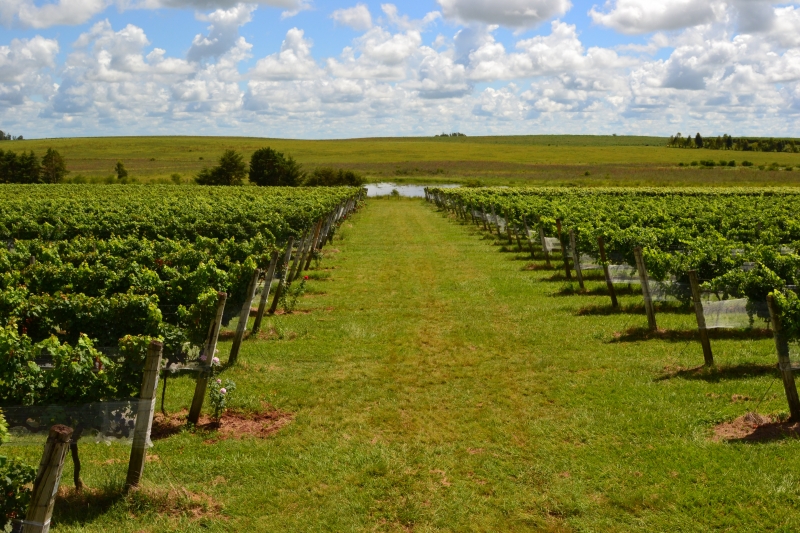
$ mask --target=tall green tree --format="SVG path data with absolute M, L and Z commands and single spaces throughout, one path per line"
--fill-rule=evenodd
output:
M 697 148 L 703 148 L 703 139 L 700 133 L 698 132 L 696 135 L 695 140 L 695 144 Z
M 23 152 L 18 156 L 18 160 L 16 182 L 21 183 L 31 184 L 40 182 L 41 165 L 38 158 L 33 151 L 27 152 L 29 153 Z
M 249 172 L 249 181 L 260 186 L 300 186 L 305 176 L 302 167 L 292 157 L 267 147 L 255 151 L 251 157 Z
M 66 164 L 59 152 L 49 147 L 46 153 L 42 160 L 41 181 L 45 183 L 60 183 L 69 172 L 66 167 Z
M 117 161 L 115 167 L 115 171 L 118 180 L 122 180 L 128 178 L 128 172 L 124 165 L 123 161 Z
M 220 158 L 217 166 L 211 168 L 205 167 L 200 172 L 195 178 L 196 183 L 202 185 L 242 185 L 247 171 L 247 167 L 244 161 L 243 155 L 233 150 L 226 150 Z

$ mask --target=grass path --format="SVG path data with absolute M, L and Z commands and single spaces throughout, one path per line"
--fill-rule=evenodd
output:
M 146 469 L 146 494 L 161 494 L 177 486 L 202 497 L 208 510 L 219 504 L 221 518 L 209 512 L 164 513 L 173 507 L 154 496 L 123 499 L 111 496 L 101 506 L 89 496 L 60 502 L 61 530 L 102 531 L 698 531 L 792 531 L 800 528 L 800 446 L 791 439 L 755 445 L 712 442 L 708 439 L 714 423 L 746 413 L 772 384 L 759 412 L 785 411 L 770 339 L 713 342 L 720 370 L 704 375 L 671 376 L 670 369 L 693 367 L 703 362 L 698 342 L 616 339 L 614 333 L 647 323 L 639 314 L 578 315 L 580 307 L 607 304 L 607 296 L 568 295 L 556 271 L 526 269 L 526 255 L 506 251 L 472 227 L 449 220 L 429 206 L 410 200 L 374 200 L 343 227 L 299 307 L 307 312 L 269 319 L 270 337 L 245 342 L 238 366 L 225 372 L 238 386 L 234 407 L 257 409 L 265 402 L 296 414 L 293 422 L 272 438 L 213 441 L 213 435 L 185 432 L 156 442 Z M 127 450 L 122 446 L 85 445 L 85 482 L 96 490 L 121 483 Z M 168 408 L 175 412 L 189 403 L 192 382 L 186 379 L 169 384 Z M 659 314 L 662 328 L 692 328 L 691 314 Z

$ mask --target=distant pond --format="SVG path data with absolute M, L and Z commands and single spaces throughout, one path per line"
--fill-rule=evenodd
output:
M 456 184 L 430 184 L 424 185 L 414 184 L 412 185 L 385 182 L 381 183 L 374 183 L 366 185 L 368 197 L 385 196 L 390 195 L 392 190 L 397 190 L 401 197 L 424 197 L 424 189 L 428 187 L 453 188 L 460 187 Z

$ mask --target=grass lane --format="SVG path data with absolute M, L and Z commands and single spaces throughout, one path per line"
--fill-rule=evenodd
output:
M 476 229 L 450 220 L 417 200 L 375 200 L 345 225 L 313 278 L 296 314 L 269 319 L 266 338 L 245 342 L 238 366 L 225 372 L 239 386 L 232 407 L 258 410 L 263 401 L 295 414 L 295 421 L 271 438 L 215 441 L 212 434 L 184 432 L 154 443 L 141 496 L 122 498 L 112 488 L 123 483 L 128 449 L 121 446 L 83 445 L 87 494 L 61 501 L 55 513 L 59 529 L 67 531 L 437 531 L 791 531 L 800 528 L 798 443 L 790 440 L 756 444 L 710 442 L 712 424 L 752 411 L 770 384 L 772 388 L 758 408 L 761 413 L 785 411 L 771 339 L 713 341 L 720 369 L 707 375 L 672 375 L 670 371 L 703 363 L 697 341 L 619 339 L 613 333 L 647 324 L 642 314 L 578 314 L 582 307 L 607 305 L 607 296 L 568 295 L 556 271 L 528 270 L 526 255 L 506 250 Z M 167 404 L 173 413 L 189 404 L 193 382 L 183 379 L 169 383 Z M 691 329 L 693 315 L 662 312 L 659 325 L 672 329 Z M 622 303 L 638 303 L 640 296 L 621 296 Z M 71 479 L 69 460 L 63 478 Z M 34 459 L 40 450 L 24 451 Z

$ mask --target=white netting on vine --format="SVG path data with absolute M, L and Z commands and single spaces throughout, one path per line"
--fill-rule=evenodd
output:
M 544 244 L 543 242 L 544 251 L 551 253 L 557 251 L 561 251 L 562 247 L 559 239 L 554 237 L 544 237 Z
M 753 328 L 769 328 L 769 313 L 766 303 L 756 302 L 750 302 L 747 298 L 717 301 L 707 300 L 702 300 L 703 313 L 706 324 L 706 329 L 730 329 Z
M 132 399 L 118 401 L 100 402 L 78 405 L 10 406 L 4 406 L 2 410 L 8 424 L 10 437 L 7 444 L 16 446 L 33 445 L 41 445 L 47 437 L 49 428 L 56 424 L 63 424 L 74 428 L 73 438 L 98 442 L 131 444 L 137 415 L 142 400 Z
M 625 264 L 621 264 L 617 265 L 608 265 L 609 272 L 609 276 L 612 282 L 615 283 L 640 284 L 639 276 L 636 267 Z

